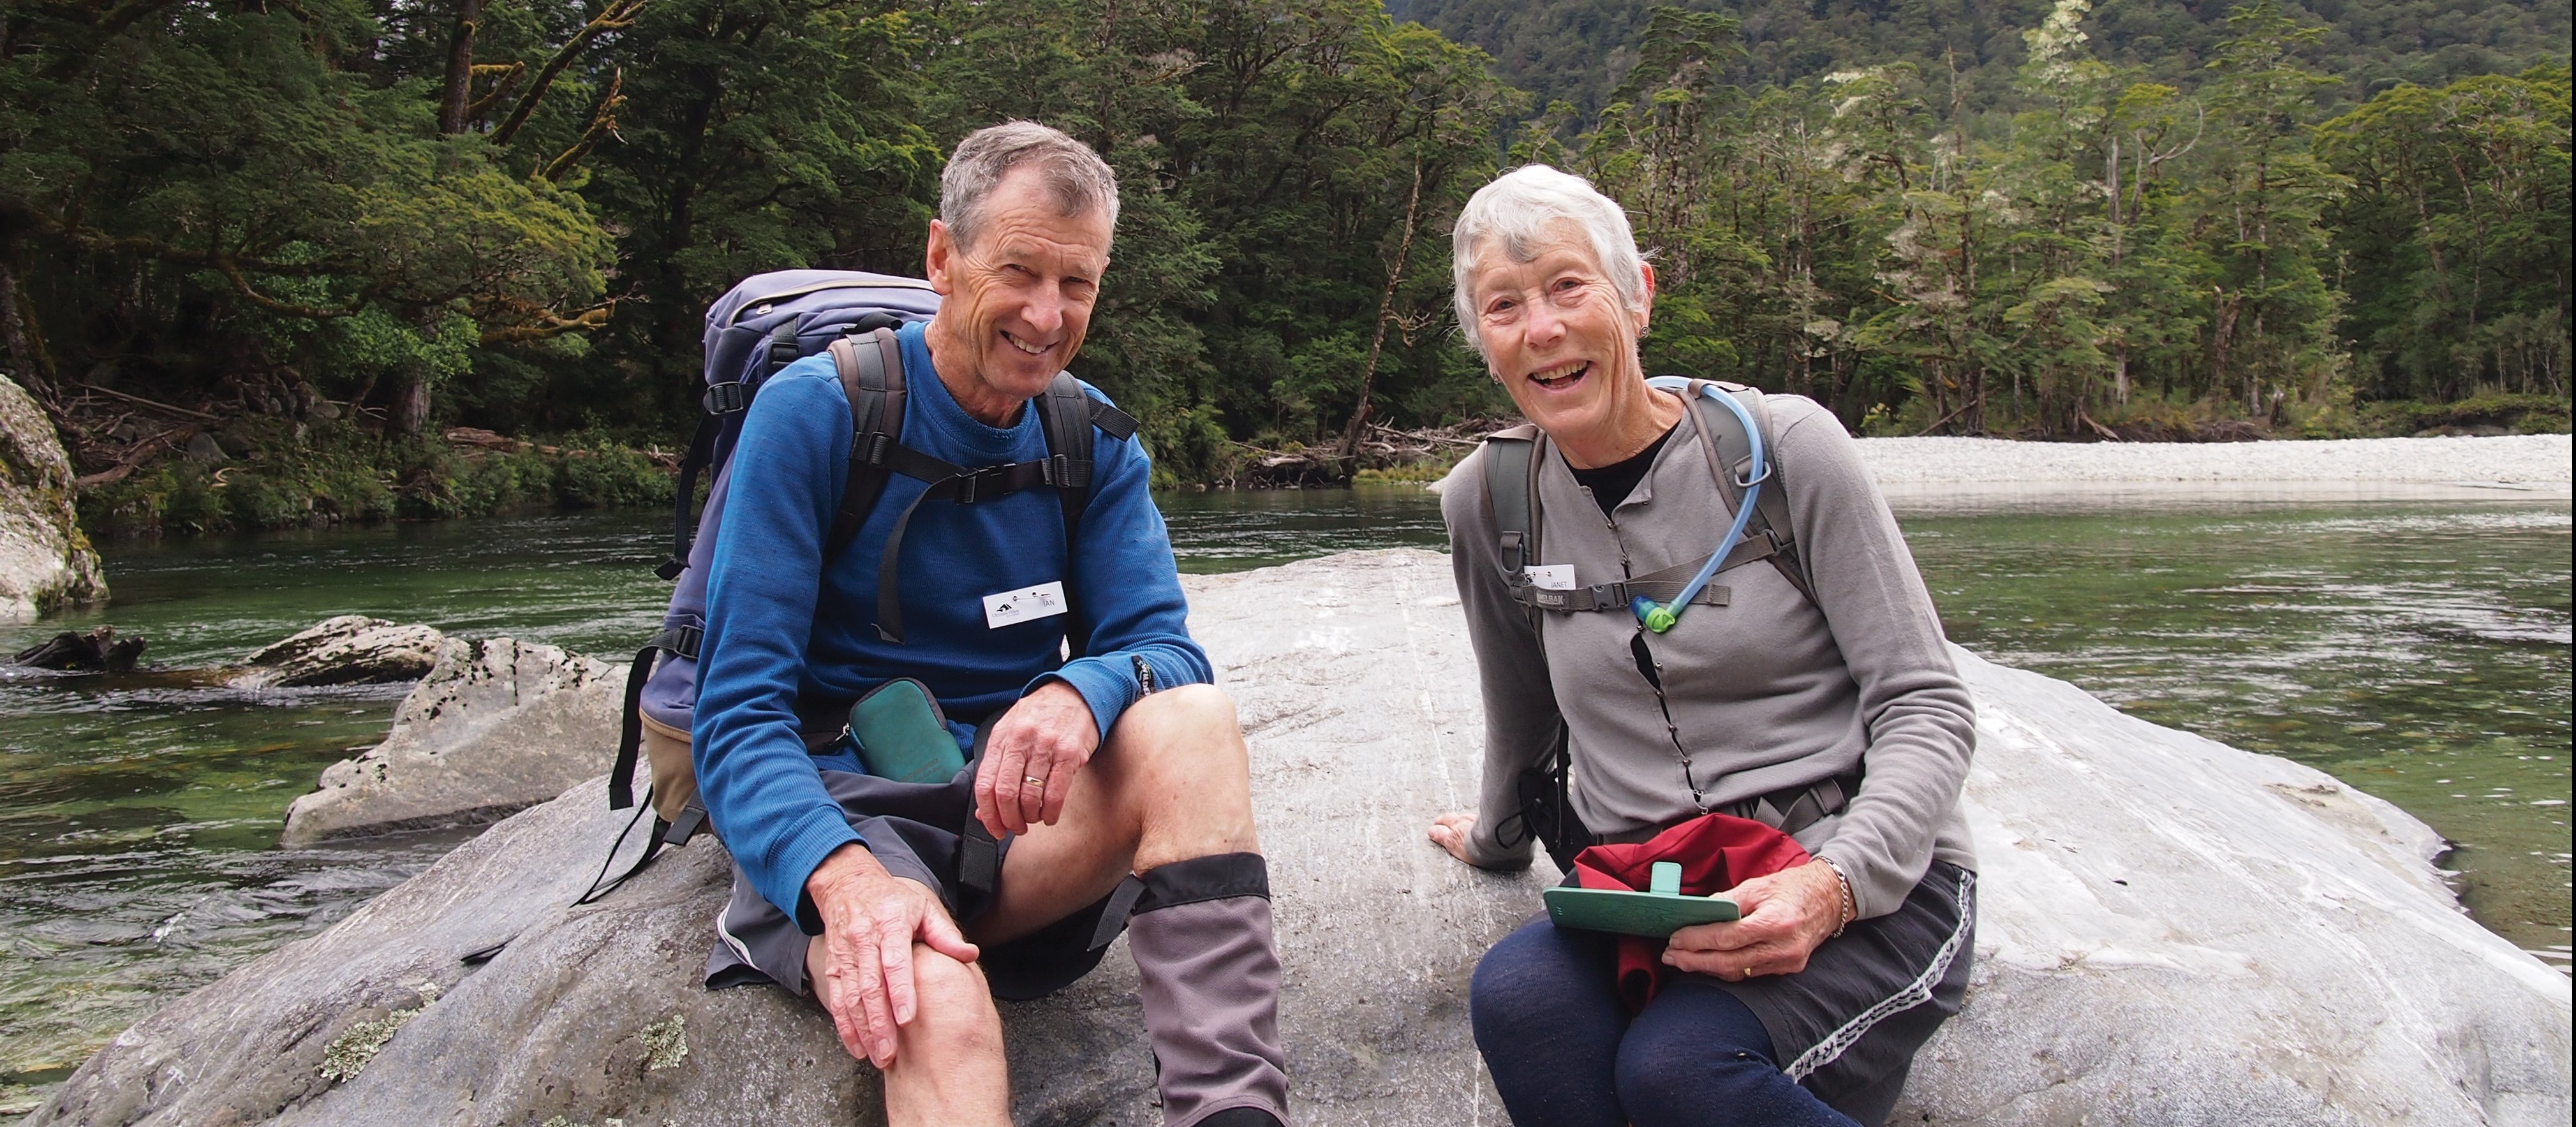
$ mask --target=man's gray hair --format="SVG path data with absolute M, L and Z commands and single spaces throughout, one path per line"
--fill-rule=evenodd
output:
M 958 143 L 943 173 L 940 217 L 958 247 L 972 247 L 982 222 L 985 203 L 1009 172 L 1024 165 L 1035 168 L 1063 217 L 1071 218 L 1104 211 L 1114 232 L 1119 206 L 1114 172 L 1091 148 L 1048 125 L 1016 120 L 977 130 Z
M 1452 230 L 1455 310 L 1469 341 L 1482 355 L 1484 348 L 1471 281 L 1485 254 L 1497 246 L 1514 262 L 1527 263 L 1562 236 L 1555 226 L 1569 222 L 1580 231 L 1626 307 L 1641 314 L 1646 308 L 1646 286 L 1643 260 L 1624 210 L 1581 177 L 1533 163 L 1508 172 L 1477 191 L 1466 204 Z

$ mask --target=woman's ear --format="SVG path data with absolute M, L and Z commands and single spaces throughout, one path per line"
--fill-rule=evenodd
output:
M 1637 314 L 1637 331 L 1640 338 L 1645 335 L 1650 324 L 1652 308 L 1656 291 L 1656 278 L 1654 268 L 1650 262 L 1641 262 L 1640 266 L 1643 280 L 1640 308 Z

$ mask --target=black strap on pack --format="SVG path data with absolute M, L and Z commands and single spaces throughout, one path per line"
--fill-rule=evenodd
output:
M 1574 855 L 1595 842 L 1570 803 L 1570 753 L 1567 728 L 1559 721 L 1549 747 L 1539 763 L 1520 772 L 1515 781 L 1518 812 L 1496 827 L 1496 840 L 1505 848 L 1515 848 L 1530 840 L 1538 843 L 1562 872 L 1571 873 Z
M 642 737 L 641 700 L 643 692 L 662 654 L 667 653 L 695 661 L 703 636 L 702 628 L 684 624 L 665 628 L 639 650 L 630 666 L 625 692 L 620 739 L 608 785 L 609 805 L 612 810 L 625 809 L 635 804 L 631 783 L 632 775 L 639 762 Z
M 852 409 L 854 434 L 843 500 L 826 544 L 827 559 L 853 539 L 895 473 L 929 483 L 927 488 L 900 512 L 880 557 L 876 627 L 882 640 L 903 644 L 898 557 L 909 520 L 924 500 L 972 504 L 1039 487 L 1055 487 L 1062 503 L 1068 549 L 1077 542 L 1079 522 L 1090 496 L 1094 428 L 1122 441 L 1134 433 L 1136 422 L 1122 411 L 1089 397 L 1069 373 L 1058 373 L 1035 402 L 1049 454 L 1043 459 L 969 468 L 928 455 L 900 442 L 904 394 L 900 354 L 892 331 L 879 329 L 865 343 L 853 337 L 834 342 L 830 350 Z M 1077 606 L 1068 617 L 1067 636 L 1079 657 L 1088 635 L 1079 615 L 1078 593 L 1067 587 Z

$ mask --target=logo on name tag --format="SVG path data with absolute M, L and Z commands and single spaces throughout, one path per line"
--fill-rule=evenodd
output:
M 1063 585 L 1059 580 L 1043 584 L 987 595 L 983 599 L 988 628 L 998 628 L 1020 622 L 1061 615 L 1068 610 Z
M 1524 571 L 1533 586 L 1541 590 L 1571 591 L 1576 585 L 1573 565 L 1568 564 L 1525 567 Z

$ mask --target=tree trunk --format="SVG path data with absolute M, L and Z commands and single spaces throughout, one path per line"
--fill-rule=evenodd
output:
M 445 134 L 463 133 L 466 127 L 466 111 L 471 99 L 473 42 L 485 0 L 458 0 L 445 71 L 438 130 Z
M 1364 366 L 1356 404 L 1335 452 L 1335 461 L 1345 469 L 1354 455 L 1369 412 L 1375 374 L 1392 311 L 1392 302 L 1401 280 L 1416 232 L 1419 198 L 1422 176 L 1421 164 L 1418 158 L 1414 165 L 1412 182 L 1397 254 L 1387 276 L 1376 315 L 1371 343 Z

